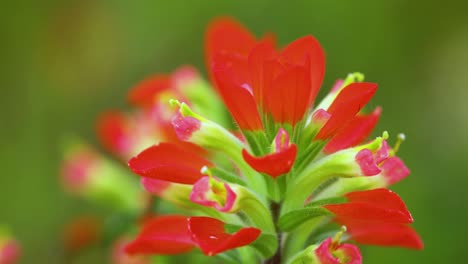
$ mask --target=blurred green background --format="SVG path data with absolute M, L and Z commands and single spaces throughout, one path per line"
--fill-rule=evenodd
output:
M 468 73 L 468 1 L 344 1 L 177 1 L 91 1 L 9 1 L 3 3 L 0 19 L 1 90 L 0 103 L 0 202 L 0 223 L 8 224 L 25 248 L 22 263 L 61 263 L 57 251 L 62 225 L 80 212 L 88 212 L 87 205 L 65 194 L 58 181 L 60 155 L 60 140 L 64 134 L 75 133 L 95 143 L 94 124 L 96 115 L 107 108 L 126 107 L 125 95 L 129 87 L 149 74 L 171 71 L 180 64 L 193 64 L 204 72 L 202 39 L 206 24 L 215 16 L 228 14 L 237 18 L 258 35 L 266 31 L 276 32 L 279 43 L 283 45 L 305 34 L 313 34 L 321 43 L 326 52 L 327 66 L 323 92 L 329 89 L 334 80 L 353 71 L 365 72 L 367 80 L 379 83 L 379 89 L 371 105 L 383 105 L 383 115 L 375 134 L 388 129 L 392 136 L 402 131 L 408 136 L 399 153 L 413 172 L 408 179 L 393 187 L 404 199 L 416 220 L 414 226 L 424 239 L 426 247 L 422 252 L 391 248 L 363 247 L 365 263 L 462 263 L 465 257 L 468 216 L 466 194 L 468 179 L 468 102 Z M 99 264 L 107 258 L 96 253 Z

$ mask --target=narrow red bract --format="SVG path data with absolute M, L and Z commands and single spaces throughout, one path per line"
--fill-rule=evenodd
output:
M 228 17 L 221 17 L 209 23 L 205 37 L 205 47 L 206 65 L 210 71 L 214 57 L 218 54 L 233 53 L 246 56 L 251 49 L 256 43 L 256 37 L 252 34 L 243 26 L 239 22 Z
M 314 139 L 318 140 L 323 140 L 331 138 L 334 135 L 342 128 L 350 122 L 353 118 L 372 97 L 377 89 L 377 84 L 362 82 L 358 82 L 356 83 L 352 83 L 347 86 L 341 91 L 327 110 L 331 115 L 330 119 L 327 122 L 321 129 Z
M 330 154 L 340 150 L 355 146 L 363 142 L 370 134 L 376 125 L 380 117 L 381 113 L 381 108 L 377 107 L 372 113 L 366 115 L 362 114 L 357 115 L 342 129 L 335 134 L 330 140 L 325 147 L 323 151 L 327 154 Z
M 335 214 L 337 221 L 346 225 L 347 220 L 361 220 L 369 222 L 381 222 L 404 223 L 412 223 L 413 219 L 400 197 L 395 193 L 387 189 L 373 189 L 375 190 L 353 192 L 345 195 L 348 200 L 348 203 L 324 205 L 324 207 Z
M 378 223 L 353 221 L 346 222 L 347 231 L 351 236 L 352 239 L 359 243 L 363 244 L 381 246 L 386 246 L 401 247 L 420 250 L 424 248 L 424 244 L 418 234 L 410 227 L 404 224 L 398 223 Z
M 190 217 L 188 220 L 188 226 L 194 242 L 198 244 L 198 245 L 205 255 L 212 256 L 225 251 L 244 246 L 250 244 L 256 240 L 262 231 L 258 228 L 248 227 L 242 228 L 234 234 L 227 234 L 224 227 L 225 224 L 219 220 L 208 217 Z
M 290 171 L 294 163 L 297 153 L 297 147 L 294 143 L 287 148 L 278 152 L 259 157 L 252 156 L 247 150 L 243 149 L 242 154 L 244 159 L 252 168 L 258 172 L 265 173 L 275 178 Z
M 309 35 L 298 39 L 294 41 L 284 48 L 281 54 L 280 60 L 283 62 L 299 65 L 304 64 L 304 60 L 308 58 L 310 61 L 310 93 L 307 99 L 307 105 L 310 107 L 314 100 L 319 90 L 323 80 L 325 72 L 325 58 L 324 53 L 319 42 L 313 37 Z
M 170 143 L 160 143 L 159 145 L 155 145 L 145 150 L 135 157 L 130 160 L 128 164 L 132 171 L 141 176 L 167 181 L 184 184 L 193 184 L 204 175 L 200 174 L 200 169 L 204 166 L 211 166 L 212 163 L 189 149 L 182 148 L 176 144 Z
M 178 254 L 190 251 L 195 247 L 195 243 L 191 240 L 191 236 L 187 226 L 187 217 L 178 215 L 169 215 L 165 216 L 158 216 L 148 220 L 143 225 L 143 227 L 137 238 L 126 246 L 127 253 L 132 254 Z
M 219 69 L 214 71 L 215 77 L 219 92 L 232 116 L 241 129 L 252 130 L 258 130 L 263 129 L 263 127 L 259 114 L 257 110 L 257 106 L 251 92 L 248 87 L 244 87 L 234 81 L 233 77 L 228 73 L 229 69 Z

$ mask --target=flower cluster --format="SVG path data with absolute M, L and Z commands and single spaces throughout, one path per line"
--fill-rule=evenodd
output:
M 201 251 L 204 255 L 219 258 L 228 263 L 240 262 L 350 264 L 363 263 L 358 246 L 351 243 L 421 249 L 423 244 L 416 232 L 409 226 L 414 220 L 400 197 L 386 188 L 408 176 L 409 170 L 396 154 L 403 137 L 399 136 L 394 148 L 389 145 L 387 132 L 372 140 L 367 140 L 381 115 L 380 106 L 367 114 L 363 109 L 377 90 L 377 84 L 364 81 L 363 74 L 353 73 L 335 83 L 328 94 L 320 101 L 316 100 L 325 72 L 325 57 L 319 42 L 311 36 L 302 37 L 279 49 L 270 33 L 259 40 L 236 21 L 229 18 L 219 18 L 209 25 L 205 38 L 206 63 L 213 88 L 191 67 L 182 67 L 170 75 L 154 75 L 130 89 L 129 100 L 138 110 L 127 115 L 114 111 L 103 115 L 98 121 L 98 135 L 106 148 L 128 164 L 133 173 L 140 176 L 145 192 L 136 189 L 123 172 L 104 158 L 86 148 L 72 151 L 64 167 L 64 181 L 69 189 L 88 198 L 109 197 L 120 206 L 145 216 L 140 220 L 140 233 L 124 248 L 129 255 L 170 255 Z M 166 205 L 155 215 L 145 193 L 157 196 Z M 226 117 L 226 107 L 232 119 Z

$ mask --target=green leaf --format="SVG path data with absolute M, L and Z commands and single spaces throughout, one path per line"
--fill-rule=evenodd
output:
M 279 228 L 284 231 L 292 231 L 301 224 L 306 221 L 316 217 L 333 215 L 332 213 L 325 209 L 321 207 L 306 207 L 289 212 L 282 216 L 279 220 Z

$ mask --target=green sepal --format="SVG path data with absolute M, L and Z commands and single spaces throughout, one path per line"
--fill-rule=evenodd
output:
M 325 216 L 330 216 L 334 214 L 325 209 L 321 207 L 307 207 L 299 209 L 288 212 L 279 218 L 278 224 L 279 228 L 284 231 L 292 231 L 301 224 L 306 221 L 316 217 Z
M 278 246 L 278 239 L 276 235 L 274 234 L 267 233 L 263 233 L 250 245 L 254 248 L 261 254 L 264 259 L 267 259 L 271 257 L 276 253 Z
M 330 204 L 337 204 L 346 203 L 347 201 L 348 200 L 344 197 L 331 197 L 329 198 L 322 199 L 320 200 L 314 201 L 306 205 L 306 207 L 317 207 Z
M 231 172 L 218 167 L 213 167 L 208 169 L 212 172 L 213 176 L 214 175 L 218 178 L 223 180 L 227 182 L 237 184 L 246 187 L 247 185 L 245 181 L 237 175 Z
M 305 167 L 311 163 L 317 156 L 326 144 L 326 142 L 324 141 L 315 141 L 309 145 L 308 146 L 308 147 L 299 153 L 298 157 L 295 162 L 295 168 L 297 173 L 303 171 Z

